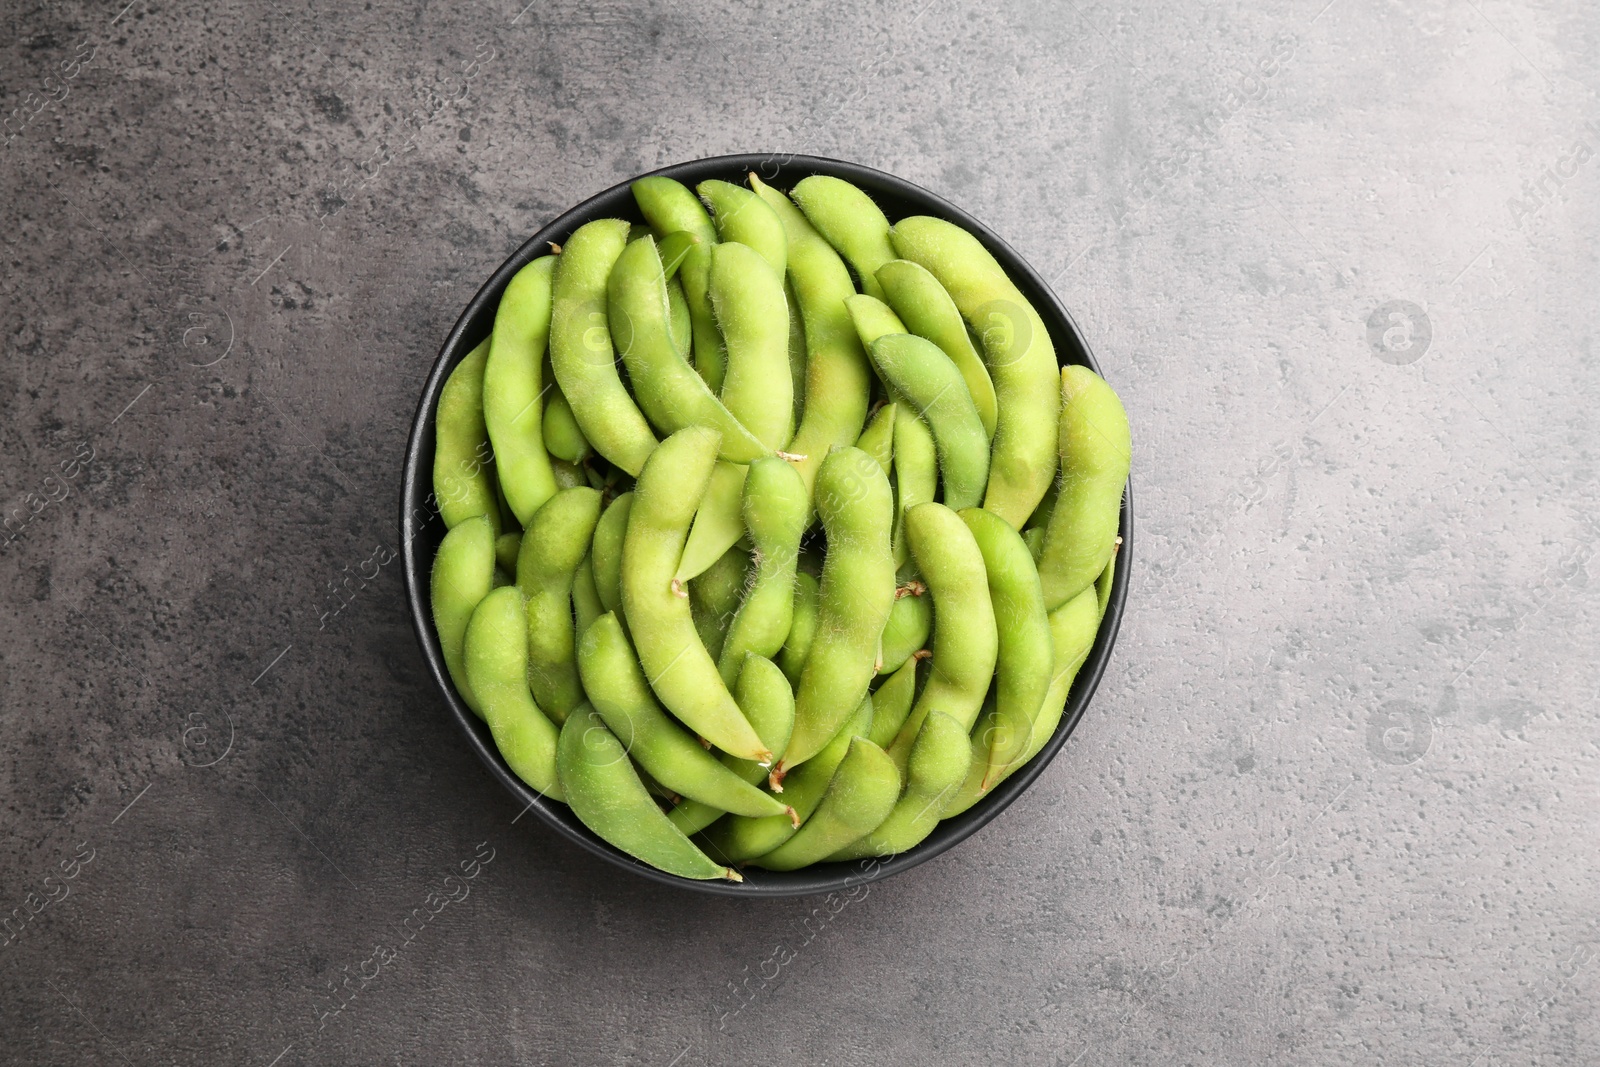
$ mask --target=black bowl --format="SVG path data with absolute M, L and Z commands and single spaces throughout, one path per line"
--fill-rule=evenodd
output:
M 431 620 L 427 586 L 433 559 L 445 529 L 431 498 L 434 417 L 442 386 L 453 367 L 490 333 L 500 296 L 515 272 L 589 221 L 609 216 L 643 222 L 626 181 L 588 199 L 544 227 L 504 262 L 472 299 L 445 341 L 421 395 L 405 456 L 401 504 L 401 539 L 406 587 L 413 625 L 432 678 L 470 746 L 505 787 L 557 833 L 606 860 L 657 881 L 692 890 L 733 896 L 792 897 L 842 890 L 906 870 L 945 851 L 976 832 L 1028 788 L 1058 752 L 1085 711 L 1109 659 L 1122 616 L 1132 561 L 1131 493 L 1124 495 L 1112 596 L 1094 646 L 1076 678 L 1059 728 L 1039 754 L 966 812 L 941 823 L 925 841 L 906 853 L 881 859 L 818 865 L 789 873 L 746 868 L 744 883 L 695 881 L 668 874 L 633 859 L 590 832 L 565 804 L 545 799 L 516 776 L 499 755 L 490 732 L 458 696 L 450 680 Z M 1038 311 L 1049 330 L 1060 362 L 1098 369 L 1087 344 L 1066 308 L 1039 274 L 990 229 L 964 211 L 908 181 L 856 164 L 810 156 L 744 154 L 710 158 L 670 166 L 651 173 L 674 178 L 691 187 L 708 178 L 741 183 L 749 170 L 785 191 L 809 175 L 826 174 L 849 180 L 870 194 L 892 221 L 913 214 L 937 215 L 976 234 Z

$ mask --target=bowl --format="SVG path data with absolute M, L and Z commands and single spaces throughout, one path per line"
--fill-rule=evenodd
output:
M 793 897 L 837 892 L 903 872 L 959 844 L 990 822 L 1031 785 L 1061 749 L 1083 715 L 1108 662 L 1122 616 L 1132 562 L 1131 490 L 1125 490 L 1120 519 L 1121 548 L 1116 558 L 1113 592 L 1094 644 L 1073 685 L 1059 728 L 1036 757 L 961 815 L 941 822 L 931 835 L 912 850 L 891 857 L 817 865 L 787 873 L 746 867 L 744 883 L 696 881 L 663 872 L 626 855 L 588 830 L 565 804 L 545 799 L 516 776 L 500 756 L 487 726 L 463 703 L 452 685 L 431 620 L 428 593 L 430 569 L 445 528 L 431 500 L 435 410 L 448 373 L 490 333 L 501 293 L 518 270 L 594 218 L 615 217 L 643 223 L 630 191 L 631 179 L 587 199 L 546 225 L 500 266 L 467 305 L 445 341 L 424 386 L 412 426 L 404 462 L 400 517 L 403 569 L 411 618 L 430 676 L 470 747 L 518 802 L 564 838 L 606 860 L 652 880 L 704 893 L 746 897 Z M 813 156 L 741 153 L 681 163 L 651 172 L 694 186 L 708 178 L 740 183 L 752 169 L 771 185 L 786 190 L 808 175 L 825 174 L 849 180 L 871 196 L 892 221 L 915 213 L 939 217 L 964 227 L 982 242 L 1045 320 L 1060 362 L 1098 369 L 1079 327 L 1043 278 L 993 231 L 965 211 L 903 179 L 861 165 Z

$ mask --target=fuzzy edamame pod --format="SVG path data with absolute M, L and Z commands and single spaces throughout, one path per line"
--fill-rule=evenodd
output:
M 476 515 L 488 518 L 496 535 L 500 532 L 501 519 L 494 481 L 491 445 L 485 422 L 483 392 L 484 373 L 491 341 L 487 337 L 453 369 L 440 393 L 435 419 L 434 495 L 447 530 Z
M 618 375 L 607 314 L 607 279 L 625 248 L 629 224 L 617 219 L 600 219 L 582 225 L 566 242 L 555 269 L 549 346 L 553 373 L 586 439 L 598 453 L 630 475 L 636 476 L 658 441 Z
M 692 516 L 710 478 L 720 438 L 715 431 L 692 427 L 669 436 L 648 459 L 635 488 L 623 546 L 621 583 L 624 614 L 647 678 L 662 703 L 688 727 L 729 754 L 769 764 L 773 756 L 745 719 L 696 632 L 686 592 L 673 576 L 683 550 Z
M 787 239 L 782 222 L 772 208 L 753 191 L 731 183 L 718 180 L 706 180 L 697 186 L 696 191 L 712 213 L 719 238 L 724 242 L 735 242 L 750 247 L 761 255 L 780 279 L 785 276 L 787 265 Z
M 687 365 L 692 355 L 692 321 L 680 279 L 670 278 L 667 284 L 670 329 L 675 352 Z
M 882 300 L 863 294 L 858 294 L 847 298 L 846 305 L 863 346 L 870 346 L 872 342 L 887 334 L 901 334 L 910 332 L 897 314 Z
M 789 314 L 789 328 L 788 353 L 795 410 L 795 423 L 798 428 L 804 410 L 806 379 L 807 347 L 802 315 L 790 280 L 785 277 L 785 296 Z
M 800 540 L 806 525 L 810 504 L 803 480 L 788 462 L 770 456 L 751 463 L 745 482 L 742 504 L 744 524 L 754 545 L 754 573 L 727 631 L 717 666 L 725 682 L 732 685 L 744 669 L 747 653 L 770 658 L 778 654 L 791 630 L 795 597 L 795 578 Z
M 1088 368 L 1074 365 L 1062 368 L 1060 378 L 1062 403 L 1059 428 L 1061 478 L 1057 501 L 1051 514 L 1038 567 L 1047 606 L 1054 609 L 1093 584 L 1113 556 L 1120 519 L 1121 502 L 1130 467 L 1131 445 L 1127 415 L 1117 395 L 1105 381 Z
M 588 484 L 588 478 L 584 468 L 555 457 L 551 457 L 551 468 L 558 490 L 580 486 Z
M 1103 619 L 1108 606 L 1114 581 L 1116 551 L 1114 549 L 1112 558 L 1107 564 L 1105 569 L 1095 583 L 1097 595 L 1099 617 Z
M 886 263 L 877 270 L 876 277 L 884 291 L 883 299 L 897 314 L 910 332 L 930 340 L 946 353 L 961 372 L 989 438 L 996 432 L 998 406 L 993 382 L 968 333 L 959 311 L 937 278 L 916 262 L 896 259 Z
M 497 567 L 509 574 L 514 575 L 516 566 L 516 559 L 520 548 L 521 532 L 513 532 L 503 533 L 495 540 L 495 559 Z
M 522 537 L 517 564 L 517 585 L 526 599 L 526 628 L 529 656 L 527 683 L 540 707 L 558 724 L 584 699 L 575 658 L 575 638 L 572 594 L 576 571 L 588 552 L 592 535 L 600 514 L 601 494 L 588 486 L 559 491 L 536 513 Z
M 897 406 L 887 402 L 871 418 L 854 446 L 872 455 L 887 476 L 891 472 L 893 457 L 893 436 Z
M 997 398 L 997 420 L 992 449 L 990 483 L 982 505 L 1020 529 L 1043 496 L 1056 472 L 1055 428 L 1060 404 L 1055 382 L 1057 366 L 1053 345 L 1042 319 L 977 238 L 949 222 L 921 215 L 900 220 L 891 230 L 891 240 L 900 257 L 918 263 L 936 277 L 979 338 Z
M 590 556 L 586 556 L 575 572 L 572 591 L 572 602 L 575 619 L 575 634 L 580 635 L 597 619 L 606 611 L 600 600 L 592 566 L 592 543 Z
M 814 175 L 796 183 L 791 197 L 819 233 L 848 261 L 860 280 L 862 293 L 882 300 L 884 291 L 875 276 L 878 269 L 896 255 L 889 238 L 890 226 L 883 213 L 866 193 L 848 181 L 827 175 Z
M 989 475 L 989 442 L 969 392 L 957 368 L 935 344 L 912 334 L 883 334 L 868 347 L 873 361 L 885 378 L 927 422 L 935 440 L 946 505 L 956 510 L 979 504 Z
M 482 715 L 504 760 L 523 782 L 551 799 L 564 800 L 556 769 L 557 728 L 544 714 L 530 694 L 527 683 L 528 649 L 523 595 L 514 585 L 493 590 L 478 604 L 467 627 L 464 642 L 464 666 Z
M 918 660 L 910 659 L 888 677 L 873 694 L 874 717 L 869 739 L 886 749 L 890 746 L 911 711 L 916 693 Z
M 482 717 L 482 713 L 473 694 L 464 669 L 463 650 L 465 635 L 473 611 L 493 587 L 495 563 L 495 539 L 493 527 L 486 516 L 478 516 L 461 521 L 444 536 L 435 555 L 430 576 L 430 604 L 436 632 L 449 674 L 464 702 Z
M 553 390 L 545 407 L 543 422 L 543 434 L 545 446 L 548 454 L 573 464 L 581 464 L 591 453 L 592 449 L 578 424 L 570 406 L 565 397 L 559 390 Z
M 626 751 L 595 710 L 584 704 L 574 712 L 562 729 L 557 742 L 557 770 L 566 801 L 583 824 L 612 845 L 646 863 L 673 874 L 697 880 L 722 879 L 743 881 L 739 873 L 712 861 L 680 831 L 669 822 L 631 765 Z
M 735 544 L 705 572 L 688 582 L 691 611 L 697 631 L 713 661 L 720 658 L 730 621 L 737 610 L 745 584 L 751 556 L 741 547 Z
M 837 769 L 816 809 L 789 839 L 772 851 L 753 860 L 756 865 L 773 870 L 794 870 L 825 859 L 875 830 L 887 819 L 895 807 L 901 790 L 902 778 L 893 761 L 883 750 L 865 738 L 852 738 L 849 751 Z
M 628 519 L 633 500 L 633 492 L 628 492 L 616 497 L 603 511 L 593 533 L 590 549 L 597 591 L 604 611 L 621 611 L 621 576 L 622 552 Z
M 1031 555 L 1021 536 L 1002 518 L 978 507 L 960 511 L 960 517 L 972 533 L 983 557 L 998 634 L 998 650 L 995 670 L 996 728 L 991 734 L 987 763 L 994 767 L 1009 766 L 1028 745 L 1032 726 L 1053 677 L 1053 643 L 1038 573 Z
M 855 447 L 836 448 L 820 466 L 815 487 L 815 504 L 827 536 L 828 551 L 823 563 L 817 630 L 803 668 L 796 698 L 796 725 L 788 749 L 774 771 L 774 782 L 781 782 L 785 773 L 819 752 L 864 696 L 875 673 L 878 645 L 894 601 L 895 579 L 890 537 L 892 525 L 892 495 L 886 477 L 874 459 Z
M 759 196 L 771 206 L 783 224 L 788 242 L 788 276 L 801 311 L 807 350 L 805 403 L 798 428 L 787 450 L 802 457 L 796 466 L 809 487 L 814 486 L 819 468 L 831 447 L 854 444 L 864 426 L 870 396 L 871 370 L 843 301 L 856 291 L 841 258 L 785 195 L 765 185 L 752 171 L 748 179 Z
M 803 571 L 797 571 L 795 577 L 793 613 L 789 632 L 776 661 L 793 687 L 798 686 L 805 661 L 808 655 L 817 630 L 820 587 L 815 577 Z
M 589 701 L 632 758 L 661 785 L 680 796 L 751 817 L 788 814 L 787 806 L 727 768 L 661 707 L 650 688 L 626 634 L 614 613 L 606 613 L 584 632 L 578 647 L 578 661 Z
M 698 373 L 682 359 L 673 337 L 669 293 L 654 240 L 647 236 L 629 244 L 617 260 L 607 283 L 609 319 L 613 338 L 626 366 L 637 403 L 652 423 L 668 434 L 690 426 L 707 426 L 722 434 L 721 459 L 744 463 L 770 452 L 715 396 Z
M 669 283 L 674 281 L 679 268 L 693 247 L 701 243 L 701 238 L 692 232 L 679 230 L 667 234 L 658 240 L 658 252 L 662 265 L 664 275 Z
M 551 289 L 556 257 L 543 255 L 514 274 L 498 304 L 483 381 L 482 400 L 487 434 L 492 444 L 500 486 L 519 523 L 526 524 L 541 504 L 557 491 L 542 430 L 543 366 L 551 317 Z
M 932 628 L 933 614 L 931 600 L 916 584 L 897 588 L 896 598 L 882 636 L 880 662 L 877 673 L 882 674 L 896 671 L 916 653 L 924 649 Z
M 896 480 L 896 504 L 893 543 L 894 558 L 897 568 L 904 567 L 910 557 L 909 547 L 904 536 L 904 515 L 907 510 L 919 504 L 934 501 L 938 480 L 938 463 L 936 443 L 930 429 L 904 399 L 895 401 L 898 410 L 895 419 L 894 448 L 894 465 Z
M 698 238 L 698 243 L 688 249 L 679 271 L 691 317 L 695 369 L 701 374 L 713 392 L 720 390 L 724 371 L 724 354 L 708 296 L 711 248 L 717 241 L 716 231 L 706 210 L 687 187 L 671 178 L 652 176 L 635 181 L 631 187 L 636 202 L 658 239 L 677 231 L 686 231 Z
M 751 247 L 731 241 L 712 248 L 708 293 L 724 344 L 726 359 L 721 398 L 728 411 L 771 451 L 785 448 L 793 435 L 794 407 L 788 357 L 788 311 L 781 274 L 774 273 L 765 259 Z
M 749 471 L 748 465 L 719 461 L 714 468 L 711 478 L 694 518 L 675 577 L 682 581 L 687 581 L 699 575 L 716 562 L 744 533 L 741 510 L 744 483 Z
M 910 751 L 905 791 L 883 822 L 867 836 L 828 857 L 832 862 L 903 853 L 923 841 L 939 823 L 942 811 L 967 776 L 973 759 L 972 746 L 966 731 L 953 719 L 937 710 L 928 715 Z

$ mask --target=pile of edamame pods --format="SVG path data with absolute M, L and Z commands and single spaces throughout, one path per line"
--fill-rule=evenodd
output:
M 888 218 L 865 192 L 836 176 L 808 176 L 786 194 L 749 174 L 748 185 L 643 177 L 631 188 L 646 225 L 599 218 L 518 271 L 500 299 L 491 335 L 451 371 L 437 404 L 434 488 L 447 531 L 433 562 L 430 605 L 444 659 L 459 695 L 486 723 L 505 762 L 531 788 L 567 804 L 595 834 L 645 863 L 688 879 L 738 879 L 747 864 L 774 870 L 905 852 L 1035 756 L 1054 732 L 1109 601 L 1130 443 L 1127 416 L 1114 391 L 1088 368 L 1059 365 L 1044 321 L 974 235 L 937 217 Z

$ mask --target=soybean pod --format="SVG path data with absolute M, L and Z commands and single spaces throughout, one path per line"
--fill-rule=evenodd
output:
M 500 486 L 519 523 L 526 526 L 539 506 L 557 490 L 544 442 L 542 405 L 544 388 L 543 372 L 551 315 L 551 291 L 556 256 L 543 256 L 532 261 L 512 277 L 498 304 L 483 380 L 482 399 L 487 435 L 492 444 Z
M 517 584 L 527 601 L 526 629 L 529 654 L 527 685 L 543 710 L 558 723 L 564 722 L 569 714 L 584 698 L 575 658 L 575 638 L 572 593 L 576 571 L 588 553 L 592 534 L 600 514 L 601 494 L 589 487 L 577 487 L 560 491 L 542 506 L 523 535 L 517 562 Z
M 689 249 L 679 269 L 691 318 L 695 369 L 700 373 L 713 392 L 720 390 L 724 373 L 724 356 L 708 293 L 712 246 L 717 238 L 710 216 L 688 188 L 675 180 L 661 176 L 650 176 L 634 182 L 631 187 L 636 203 L 659 239 L 677 231 L 686 231 L 698 238 L 698 243 Z
M 956 510 L 978 504 L 983 497 L 990 461 L 988 440 L 969 392 L 955 365 L 935 344 L 913 334 L 884 334 L 869 346 L 871 358 L 888 383 L 897 390 L 929 425 L 936 443 L 946 505 Z
M 430 579 L 430 604 L 435 628 L 448 672 L 458 693 L 469 708 L 482 715 L 464 670 L 463 649 L 466 630 L 473 611 L 493 587 L 495 564 L 495 539 L 493 527 L 486 516 L 477 516 L 462 521 L 446 533 L 435 554 Z
M 747 653 L 769 658 L 777 655 L 790 633 L 795 599 L 795 579 L 800 540 L 806 525 L 809 503 L 804 482 L 789 463 L 775 458 L 765 458 L 752 463 L 745 481 L 742 504 L 743 523 L 754 545 L 754 575 L 727 630 L 718 665 L 723 679 L 731 685 L 743 669 Z
M 743 244 L 732 242 L 716 246 L 712 251 L 709 294 L 727 357 L 721 398 L 728 411 L 769 450 L 785 449 L 793 435 L 794 408 L 788 358 L 788 312 L 781 273 L 775 273 L 758 252 Z
M 865 192 L 845 180 L 825 175 L 815 175 L 801 180 L 793 189 L 792 198 L 812 225 L 849 263 L 856 273 L 863 293 L 881 300 L 885 294 L 874 274 L 882 265 L 896 256 L 889 238 L 890 226 L 883 213 Z
M 909 260 L 893 260 L 878 268 L 876 277 L 884 291 L 883 298 L 905 324 L 906 330 L 933 342 L 950 358 L 962 374 L 988 436 L 992 438 L 996 432 L 998 407 L 994 385 L 987 369 L 975 348 L 958 309 L 939 281 L 923 267 Z
M 604 610 L 614 612 L 621 610 L 621 579 L 622 551 L 629 514 L 633 500 L 633 492 L 627 492 L 617 497 L 603 511 L 592 535 L 591 555 L 597 592 Z
M 817 631 L 820 588 L 816 578 L 802 570 L 795 573 L 794 602 L 791 627 L 776 661 L 792 685 L 798 686 L 805 661 Z
M 902 853 L 924 840 L 938 824 L 943 810 L 967 776 L 973 757 L 972 747 L 965 729 L 953 719 L 939 711 L 933 711 L 926 718 L 910 751 L 906 776 L 906 789 L 882 823 L 866 836 L 828 857 L 832 862 Z
M 702 573 L 719 559 L 744 534 L 741 512 L 744 483 L 749 471 L 748 465 L 719 461 L 715 466 L 709 483 L 694 518 L 675 577 L 686 582 Z
M 764 258 L 780 280 L 785 277 L 787 265 L 787 239 L 782 221 L 768 204 L 752 190 L 721 180 L 707 180 L 696 186 L 696 191 L 712 213 L 719 238 L 723 242 L 735 242 L 750 247 Z
M 1113 556 L 1119 524 L 1121 501 L 1130 466 L 1131 446 L 1127 414 L 1112 388 L 1085 366 L 1062 367 L 1060 380 L 1062 404 L 1059 429 L 1060 487 L 1047 529 L 1038 566 L 1047 606 L 1054 609 L 1094 583 Z
M 473 613 L 464 638 L 464 669 L 496 746 L 509 767 L 522 781 L 551 799 L 564 800 L 556 769 L 557 727 L 549 720 L 529 693 L 527 681 L 528 649 L 523 595 L 514 585 L 489 592 Z
M 439 398 L 435 421 L 435 451 L 433 469 L 434 495 L 447 530 L 472 517 L 483 516 L 489 520 L 496 535 L 500 532 L 501 520 L 493 477 L 492 451 L 484 416 L 483 381 L 491 340 L 487 338 L 465 356 L 448 377 Z
M 938 480 L 937 446 L 931 430 L 905 400 L 897 400 L 894 439 L 894 466 L 896 481 L 896 503 L 893 542 L 894 557 L 897 568 L 904 568 L 911 554 L 904 535 L 904 516 L 907 510 L 919 504 L 933 501 L 937 492 Z
M 855 737 L 836 771 L 815 811 L 790 838 L 777 848 L 753 861 L 756 865 L 773 870 L 793 870 L 825 859 L 878 828 L 892 812 L 901 790 L 902 777 L 889 755 L 865 738 Z

